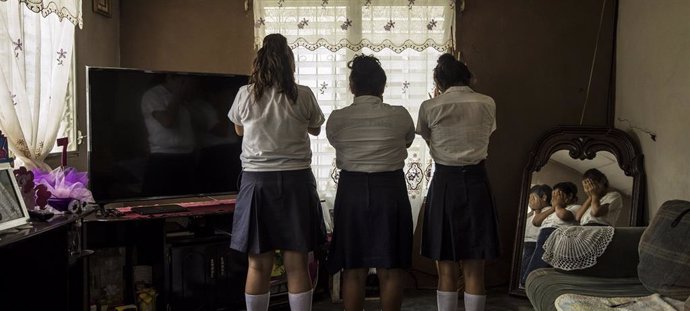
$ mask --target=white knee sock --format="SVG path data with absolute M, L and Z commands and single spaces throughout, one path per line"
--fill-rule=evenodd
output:
M 437 301 L 438 311 L 457 311 L 458 295 L 457 291 L 453 292 L 443 291 L 437 291 Z
M 246 305 L 247 307 L 247 311 L 267 311 L 268 309 L 270 297 L 270 291 L 265 294 L 255 295 L 245 294 Z
M 484 311 L 485 307 L 486 297 L 485 295 L 475 295 L 464 292 L 464 300 L 465 310 L 468 311 Z
M 312 303 L 313 289 L 308 291 L 300 293 L 292 294 L 294 293 L 288 293 L 288 296 L 290 308 L 291 311 L 311 311 L 312 307 Z

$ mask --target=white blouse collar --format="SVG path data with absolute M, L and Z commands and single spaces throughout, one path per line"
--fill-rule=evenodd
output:
M 381 104 L 382 102 L 382 98 L 375 96 L 368 95 L 364 95 L 362 96 L 358 96 L 354 98 L 353 105 L 362 104 Z
M 468 86 L 451 86 L 453 87 L 449 87 L 444 93 L 455 92 L 475 92 Z

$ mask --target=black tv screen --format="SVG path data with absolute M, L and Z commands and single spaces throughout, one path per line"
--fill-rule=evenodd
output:
M 237 136 L 227 115 L 239 88 L 247 84 L 248 76 L 211 74 L 160 72 L 126 69 L 89 67 L 88 72 L 88 115 L 89 169 L 90 187 L 96 201 L 101 203 L 170 197 L 195 196 L 232 193 L 237 191 L 237 180 L 241 170 L 241 137 Z

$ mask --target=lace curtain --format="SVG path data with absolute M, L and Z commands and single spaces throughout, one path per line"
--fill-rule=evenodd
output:
M 399 53 L 407 49 L 421 51 L 431 48 L 441 51 L 446 51 L 452 46 L 455 17 L 455 0 L 254 0 L 255 26 L 255 44 L 260 47 L 264 35 L 278 31 L 289 39 L 293 48 L 302 47 L 312 50 L 322 47 L 335 52 L 345 47 L 356 52 L 368 47 L 377 52 L 387 48 Z
M 56 1 L 38 0 L 2 0 L 0 4 L 0 41 L 5 42 L 0 47 L 0 129 L 9 140 L 10 149 L 25 166 L 49 168 L 43 161 L 54 145 L 66 105 L 66 96 L 73 56 L 75 23 L 81 25 L 81 0 L 60 0 Z
M 352 104 L 353 97 L 349 90 L 347 62 L 357 53 L 372 54 L 379 58 L 388 77 L 383 99 L 387 104 L 405 106 L 416 122 L 419 105 L 433 93 L 434 86 L 432 72 L 439 55 L 452 50 L 455 24 L 455 0 L 254 0 L 255 28 L 255 42 L 258 49 L 265 35 L 272 33 L 280 33 L 286 36 L 296 58 L 296 76 L 298 83 L 312 88 L 324 113 L 328 117 L 331 111 Z M 404 169 L 415 222 L 431 176 L 432 164 L 426 144 L 421 137 L 417 137 L 408 151 L 409 155 Z M 319 192 L 328 207 L 332 207 L 338 179 L 338 171 L 335 167 L 335 152 L 323 133 L 312 140 L 313 159 L 312 167 L 317 180 Z

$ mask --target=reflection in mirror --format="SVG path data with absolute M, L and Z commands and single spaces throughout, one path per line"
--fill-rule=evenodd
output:
M 628 226 L 630 217 L 631 205 L 631 195 L 633 187 L 633 178 L 626 175 L 620 167 L 614 155 L 606 151 L 600 151 L 596 153 L 596 157 L 590 160 L 581 160 L 571 158 L 567 150 L 562 150 L 554 153 L 546 164 L 540 171 L 536 172 L 532 175 L 532 185 L 543 184 L 552 186 L 560 182 L 573 182 L 577 187 L 577 195 L 578 199 L 576 204 L 582 205 L 589 197 L 585 191 L 583 184 L 583 176 L 588 170 L 595 169 L 602 173 L 608 182 L 607 193 L 616 193 L 621 196 L 620 205 L 620 210 L 617 211 L 618 215 L 611 215 L 606 218 L 614 218 L 617 220 L 606 222 L 614 226 Z M 580 218 L 580 224 L 589 223 L 588 218 L 583 222 Z M 604 199 L 602 195 L 600 201 Z
M 527 206 L 519 285 L 523 287 L 527 276 L 532 270 L 549 266 L 541 258 L 543 254 L 543 244 L 550 234 L 558 227 L 582 225 L 587 226 L 628 226 L 631 214 L 631 194 L 633 187 L 633 178 L 626 175 L 620 167 L 614 155 L 606 151 L 597 152 L 595 158 L 585 160 L 573 159 L 566 149 L 554 153 L 541 170 L 532 174 Z
M 637 143 L 626 133 L 618 129 L 605 127 L 562 126 L 551 129 L 542 136 L 531 151 L 523 171 L 520 200 L 515 203 L 519 206 L 510 287 L 510 294 L 526 295 L 524 284 L 530 271 L 547 265 L 541 260 L 546 240 L 557 227 L 577 228 L 568 232 L 613 232 L 612 226 L 638 226 L 643 224 L 645 175 L 643 165 L 643 156 Z M 593 246 L 589 243 L 590 236 L 584 237 L 576 233 L 578 239 L 563 238 L 549 239 L 549 250 L 559 249 L 567 253 L 571 250 L 578 251 L 581 245 Z M 595 230 L 588 230 L 587 226 L 605 226 Z M 550 258 L 553 254 L 549 252 L 546 256 Z

